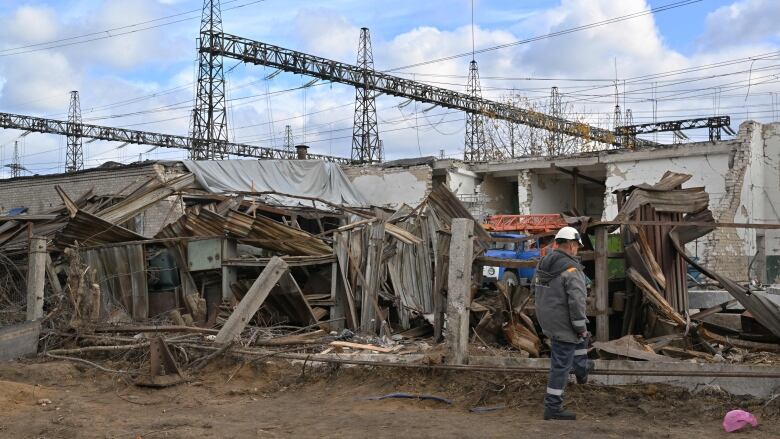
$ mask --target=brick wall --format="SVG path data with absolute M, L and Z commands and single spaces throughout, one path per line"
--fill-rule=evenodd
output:
M 705 266 L 720 274 L 738 281 L 748 281 L 748 266 L 751 255 L 747 253 L 749 246 L 745 246 L 750 239 L 747 235 L 754 234 L 755 230 L 740 230 L 732 228 L 719 228 L 702 238 L 704 249 L 702 253 L 702 261 Z M 741 140 L 732 151 L 729 157 L 729 168 L 724 177 L 725 189 L 724 194 L 715 203 L 711 202 L 710 206 L 714 219 L 718 222 L 737 222 L 738 209 L 744 209 L 742 197 L 746 174 L 751 163 L 750 157 L 753 132 L 756 127 L 752 124 L 747 124 L 740 133 Z

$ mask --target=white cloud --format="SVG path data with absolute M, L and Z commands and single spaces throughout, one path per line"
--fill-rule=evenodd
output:
M 356 59 L 356 55 L 360 32 L 359 27 L 352 25 L 346 18 L 332 10 L 321 8 L 305 9 L 300 10 L 294 20 L 298 38 L 304 43 L 305 47 L 300 49 L 324 57 L 354 63 Z
M 11 16 L 2 21 L 4 40 L 8 43 L 12 42 L 26 44 L 32 44 L 46 42 L 55 38 L 58 34 L 60 27 L 55 11 L 47 7 L 26 5 L 17 8 Z
M 197 19 L 175 25 L 87 44 L 0 59 L 0 105 L 2 110 L 36 114 L 63 113 L 67 108 L 67 91 L 80 89 L 85 119 L 99 118 L 95 123 L 185 135 L 189 130 L 189 108 L 193 93 L 195 42 Z M 620 79 L 778 50 L 767 38 L 774 31 L 762 23 L 744 31 L 740 26 L 751 26 L 756 4 L 772 3 L 767 16 L 776 16 L 774 2 L 743 0 L 711 13 L 702 41 L 712 41 L 718 31 L 729 38 L 728 45 L 701 44 L 697 53 L 684 55 L 667 46 L 651 15 L 525 45 L 478 54 L 484 97 L 497 98 L 515 88 L 544 102 L 555 84 L 576 110 L 596 114 L 589 121 L 607 125 L 604 114 L 612 112 L 612 83 L 490 79 L 497 77 L 613 78 L 615 58 Z M 225 31 L 337 60 L 355 64 L 360 25 L 371 26 L 375 65 L 381 70 L 467 52 L 471 50 L 471 26 L 452 26 L 458 19 L 449 17 L 437 26 L 428 25 L 437 17 L 414 17 L 434 6 L 404 3 L 411 13 L 403 15 L 407 27 L 376 22 L 381 6 L 342 0 L 312 9 L 309 2 L 263 3 L 255 8 L 224 12 Z M 284 124 L 292 127 L 297 142 L 304 141 L 304 112 L 316 112 L 305 117 L 306 140 L 315 152 L 349 156 L 355 89 L 331 83 L 307 89 L 305 101 L 301 90 L 270 96 L 270 110 L 263 78 L 274 70 L 240 64 L 229 76 L 230 98 L 254 97 L 230 103 L 230 127 L 233 141 L 256 141 L 265 146 L 281 146 Z M 45 7 L 17 8 L 0 21 L 0 49 L 55 39 L 160 17 L 182 10 L 186 5 L 166 6 L 179 0 L 143 0 L 128 2 L 94 0 L 87 12 L 66 16 Z M 405 100 L 381 95 L 377 100 L 381 134 L 389 159 L 417 155 L 437 155 L 440 149 L 457 156 L 463 147 L 463 113 L 420 104 L 398 107 Z M 646 0 L 567 0 L 545 10 L 486 11 L 487 23 L 475 28 L 477 48 L 502 44 L 648 9 Z M 671 85 L 672 77 L 657 79 L 659 120 L 715 112 L 712 86 L 721 85 L 723 113 L 733 112 L 735 124 L 746 116 L 745 98 L 748 73 Z M 470 56 L 408 69 L 419 74 L 416 79 L 464 92 Z M 627 106 L 633 109 L 636 121 L 648 121 L 652 112 L 650 82 L 627 83 Z M 88 160 L 135 159 L 147 146 L 127 146 L 117 151 L 117 143 L 90 143 Z M 748 103 L 764 103 L 774 87 L 770 71 L 758 71 L 772 62 L 756 62 Z M 310 78 L 282 73 L 267 84 L 272 92 L 300 86 Z M 136 103 L 90 112 L 95 107 L 157 93 Z M 688 78 L 748 68 L 743 65 L 681 75 Z M 179 157 L 186 153 L 159 149 L 149 157 Z M 55 140 L 40 140 L 40 151 L 58 144 Z M 32 139 L 50 138 L 30 135 L 29 151 L 39 147 Z M 666 98 L 671 90 L 689 99 Z M 0 145 L 16 134 L 1 134 Z M 234 60 L 225 60 L 226 69 L 234 65 Z M 164 90 L 185 85 L 170 94 Z M 751 118 L 761 114 L 751 107 Z M 29 25 L 20 26 L 22 14 Z
M 780 19 L 780 3 L 776 0 L 740 0 L 726 6 L 720 7 L 706 16 L 706 32 L 701 41 L 713 50 L 724 46 L 757 42 L 769 37 L 780 36 L 777 24 Z

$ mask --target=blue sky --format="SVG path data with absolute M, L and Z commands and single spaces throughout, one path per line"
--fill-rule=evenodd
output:
M 615 86 L 610 81 L 618 75 L 619 100 L 632 110 L 635 122 L 692 117 L 714 114 L 732 114 L 734 128 L 744 119 L 773 120 L 780 109 L 773 58 L 643 80 L 633 78 L 779 50 L 777 23 L 780 18 L 780 2 L 773 0 L 704 0 L 697 3 L 577 33 L 478 55 L 484 97 L 507 100 L 510 95 L 523 105 L 544 111 L 552 85 L 559 87 L 568 117 L 611 128 Z M 65 118 L 70 90 L 79 89 L 85 122 L 187 135 L 193 90 L 199 13 L 182 14 L 201 7 L 199 0 L 76 0 L 38 1 L 0 0 L 0 111 Z M 471 50 L 470 0 L 422 1 L 333 0 L 326 2 L 295 0 L 223 0 L 224 31 L 354 64 L 360 26 L 370 27 L 377 69 L 395 68 Z M 303 91 L 284 91 L 307 83 L 310 79 L 284 73 L 266 80 L 272 70 L 227 60 L 231 140 L 279 148 L 285 124 L 291 125 L 296 141 L 310 144 L 314 152 L 349 156 L 354 89 L 336 84 L 318 84 Z M 673 0 L 475 0 L 475 34 L 477 49 L 506 43 L 666 5 Z M 463 114 L 383 96 L 378 98 L 380 130 L 388 159 L 422 155 L 462 156 Z M 19 139 L 20 132 L 0 130 L 0 163 L 9 164 L 14 141 L 20 141 L 25 165 L 33 173 L 59 172 L 64 168 L 64 138 L 34 134 Z M 110 160 L 185 158 L 185 152 L 103 142 L 85 144 L 88 167 Z M 397 74 L 463 91 L 468 57 L 403 70 Z M 176 14 L 183 15 L 139 26 L 135 24 Z M 701 133 L 693 133 L 692 139 L 701 141 Z

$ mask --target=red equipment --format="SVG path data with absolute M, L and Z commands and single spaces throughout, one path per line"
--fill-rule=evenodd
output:
M 549 232 L 557 230 L 568 225 L 560 214 L 532 214 L 530 215 L 493 215 L 488 217 L 486 222 L 483 226 L 485 230 L 496 232 L 522 232 L 531 235 Z

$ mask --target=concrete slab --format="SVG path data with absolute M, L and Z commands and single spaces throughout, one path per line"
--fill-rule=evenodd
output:
M 693 309 L 704 309 L 712 307 L 728 301 L 732 300 L 733 296 L 724 290 L 689 290 L 689 307 Z M 774 294 L 761 291 L 758 291 L 753 293 L 767 298 L 774 303 L 780 306 L 780 294 Z M 743 305 L 738 304 L 727 309 L 744 310 Z
M 38 339 L 40 334 L 40 321 L 32 321 L 0 328 L 0 361 L 10 361 L 22 357 L 37 354 Z
M 692 363 L 684 361 L 666 363 L 623 360 L 595 360 L 595 368 L 591 382 L 604 385 L 620 385 L 662 383 L 685 388 L 694 392 L 707 387 L 716 386 L 734 395 L 751 395 L 761 398 L 768 398 L 780 389 L 780 371 L 773 367 L 723 363 Z M 355 354 L 330 354 L 320 355 L 280 354 L 279 357 L 304 361 L 310 364 L 318 360 L 350 363 L 350 360 L 365 366 L 370 362 L 379 362 L 395 364 L 419 364 L 424 362 L 426 356 L 422 354 L 402 355 L 357 353 Z M 525 358 L 518 356 L 478 356 L 470 355 L 469 366 L 478 366 L 518 368 L 517 373 L 548 373 L 550 362 L 549 358 Z M 695 376 L 675 376 L 681 373 L 689 373 Z M 609 371 L 610 376 L 600 372 Z
M 703 320 L 706 322 L 718 325 L 724 327 L 732 329 L 738 331 L 742 331 L 741 314 L 739 313 L 718 313 L 705 317 Z

